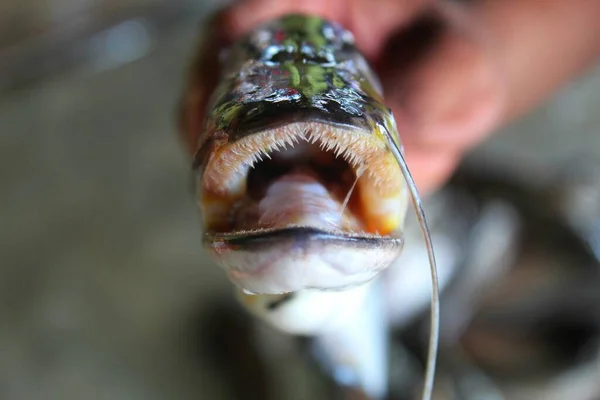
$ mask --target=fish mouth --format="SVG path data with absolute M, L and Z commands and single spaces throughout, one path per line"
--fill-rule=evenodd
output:
M 226 269 L 231 280 L 247 291 L 258 293 L 284 293 L 306 289 L 337 290 L 361 284 L 373 278 L 399 255 L 403 244 L 401 231 L 407 206 L 407 190 L 395 159 L 388 149 L 385 136 L 328 123 L 295 123 L 249 135 L 232 143 L 215 146 L 203 170 L 200 204 L 205 226 L 204 243 L 218 263 Z

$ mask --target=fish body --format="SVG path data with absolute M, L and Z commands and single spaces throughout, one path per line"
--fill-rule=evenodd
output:
M 230 47 L 223 55 L 221 78 L 210 100 L 203 133 L 199 141 L 194 164 L 197 175 L 198 201 L 205 231 L 204 244 L 216 262 L 224 268 L 232 282 L 244 291 L 260 294 L 280 294 L 309 289 L 340 290 L 358 286 L 371 280 L 390 265 L 399 255 L 403 245 L 402 230 L 408 205 L 408 190 L 396 160 L 389 149 L 389 142 L 400 143 L 392 112 L 384 104 L 380 85 L 364 58 L 354 45 L 353 35 L 339 25 L 317 17 L 300 15 L 288 15 L 256 28 Z

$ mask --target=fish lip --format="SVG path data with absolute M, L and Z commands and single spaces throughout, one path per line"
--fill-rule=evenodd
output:
M 226 245 L 238 248 L 244 248 L 245 251 L 258 251 L 276 244 L 281 245 L 282 242 L 292 243 L 295 248 L 302 248 L 308 246 L 310 242 L 325 242 L 334 244 L 346 244 L 361 248 L 367 248 L 387 246 L 392 247 L 402 247 L 404 243 L 403 236 L 384 236 L 362 233 L 356 233 L 340 231 L 331 231 L 310 227 L 299 226 L 297 227 L 292 227 L 273 229 L 260 229 L 256 230 L 224 233 L 206 233 L 204 239 L 205 245 L 214 246 Z
M 381 236 L 328 231 L 309 227 L 291 227 L 282 229 L 270 229 L 237 233 L 205 234 L 204 243 L 214 260 L 224 269 L 232 283 L 245 291 L 258 294 L 277 294 L 308 290 L 333 291 L 344 290 L 367 283 L 392 264 L 400 254 L 404 243 L 403 237 Z

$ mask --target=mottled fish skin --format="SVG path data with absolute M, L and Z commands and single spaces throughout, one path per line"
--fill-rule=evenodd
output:
M 380 135 L 382 144 L 391 139 L 400 144 L 394 119 L 390 109 L 384 105 L 380 84 L 364 58 L 355 46 L 353 35 L 338 24 L 314 16 L 296 15 L 287 15 L 254 30 L 237 42 L 222 55 L 223 74 L 210 100 L 204 132 L 199 141 L 195 162 L 196 168 L 204 166 L 209 158 L 213 142 L 233 142 L 259 131 L 292 123 L 309 121 L 341 126 L 373 135 Z

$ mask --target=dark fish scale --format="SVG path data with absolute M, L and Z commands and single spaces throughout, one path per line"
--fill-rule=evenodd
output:
M 315 121 L 356 129 L 368 134 L 382 133 L 398 141 L 395 123 L 390 109 L 383 104 L 379 84 L 365 59 L 354 45 L 353 35 L 339 25 L 319 18 L 299 15 L 289 15 L 257 28 L 230 48 L 223 60 L 224 71 L 219 85 L 211 98 L 205 133 L 201 141 L 203 146 L 210 146 L 215 134 L 225 135 L 230 143 L 254 133 L 294 122 Z M 202 160 L 197 160 L 197 165 L 203 165 Z M 207 154 L 199 150 L 198 154 Z

